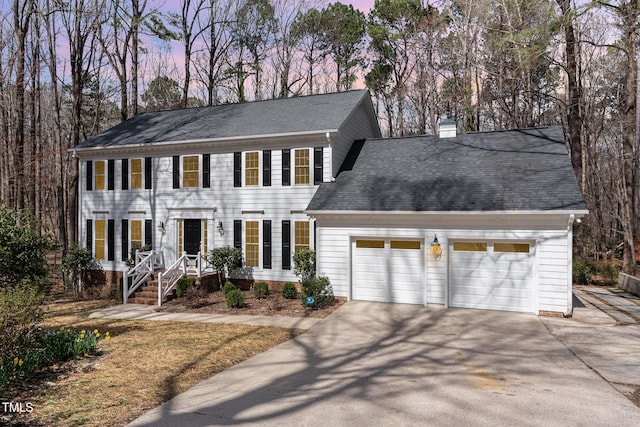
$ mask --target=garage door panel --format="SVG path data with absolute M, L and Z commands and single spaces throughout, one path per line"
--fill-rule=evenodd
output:
M 419 304 L 423 303 L 423 279 L 424 270 L 422 245 L 418 240 L 384 239 L 384 246 L 380 245 L 380 241 L 358 239 L 353 250 L 352 285 L 352 295 L 354 299 L 362 300 Z
M 494 244 L 487 242 L 487 250 L 474 252 L 456 251 L 452 243 L 450 255 L 450 272 L 449 305 L 459 307 L 531 312 L 533 296 L 533 245 L 519 242 Z M 494 252 L 495 247 L 504 252 Z

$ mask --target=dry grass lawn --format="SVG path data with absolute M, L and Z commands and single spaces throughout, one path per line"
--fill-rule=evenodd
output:
M 122 426 L 145 412 L 205 379 L 293 337 L 298 332 L 276 328 L 239 325 L 88 319 L 88 312 L 107 303 L 94 301 L 49 304 L 43 328 L 69 327 L 79 330 L 83 329 L 92 330 L 96 328 L 102 333 L 109 331 L 112 338 L 108 341 L 100 340 L 98 355 L 65 365 L 34 380 L 30 387 L 15 391 L 12 400 L 33 403 L 34 409 L 31 414 L 20 415 L 12 421 L 27 425 L 66 426 Z

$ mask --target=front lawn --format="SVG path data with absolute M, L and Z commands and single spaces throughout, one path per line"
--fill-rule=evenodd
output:
M 0 413 L 0 424 L 63 426 L 122 426 L 149 410 L 201 381 L 242 361 L 292 338 L 298 332 L 278 328 L 223 324 L 87 319 L 90 310 L 107 304 L 100 301 L 52 303 L 46 306 L 43 328 L 58 329 L 62 326 L 76 330 L 98 330 L 102 333 L 110 332 L 111 340 L 100 340 L 98 355 L 55 366 L 38 373 L 32 378 L 5 391 L 2 400 L 32 404 L 33 411 L 10 416 Z

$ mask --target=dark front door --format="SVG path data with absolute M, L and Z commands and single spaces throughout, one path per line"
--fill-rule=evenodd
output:
M 187 254 L 194 255 L 198 253 L 200 249 L 201 235 L 201 219 L 184 219 L 184 250 Z

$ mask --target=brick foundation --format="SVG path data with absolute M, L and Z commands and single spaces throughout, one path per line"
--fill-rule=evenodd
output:
M 88 299 L 116 299 L 121 300 L 122 296 L 121 283 L 123 272 L 119 271 L 113 271 L 91 270 L 86 273 L 84 281 L 83 298 Z
M 561 312 L 551 311 L 540 310 L 538 314 L 539 316 L 550 317 L 569 318 L 573 316 L 571 314 L 567 315 Z

